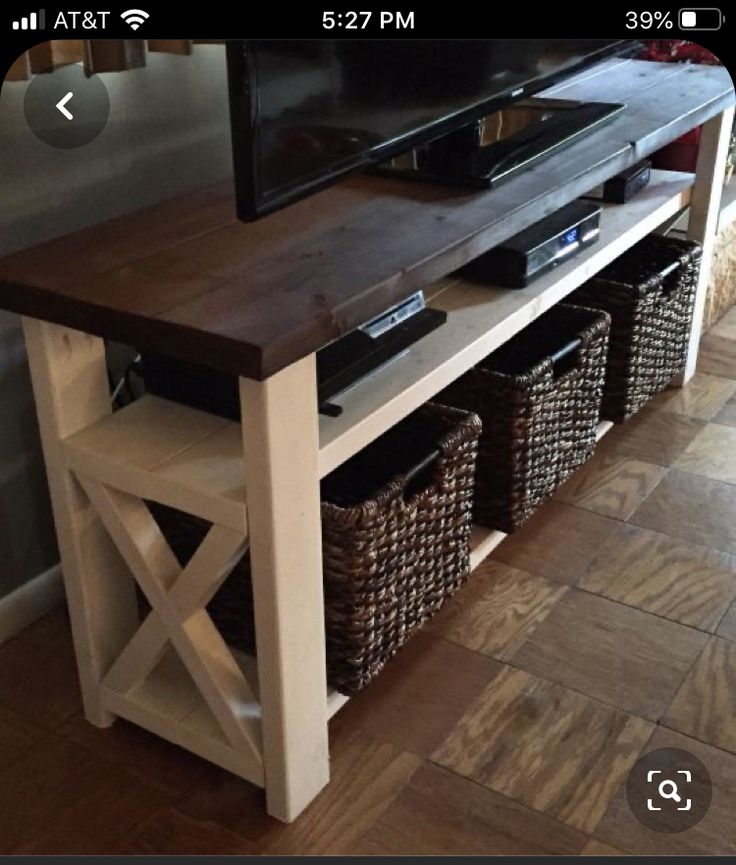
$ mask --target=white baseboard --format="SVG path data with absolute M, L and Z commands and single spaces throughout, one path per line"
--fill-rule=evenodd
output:
M 0 645 L 16 635 L 31 624 L 64 602 L 64 591 L 61 568 L 58 564 L 16 589 L 8 595 L 0 599 Z

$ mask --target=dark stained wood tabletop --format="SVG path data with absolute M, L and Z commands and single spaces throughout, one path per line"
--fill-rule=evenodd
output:
M 558 96 L 626 102 L 627 108 L 615 121 L 497 189 L 478 192 L 374 176 L 357 176 L 251 224 L 236 221 L 232 189 L 228 182 L 195 192 L 0 259 L 0 308 L 68 326 L 145 349 L 153 349 L 250 378 L 263 379 L 339 337 L 413 291 L 441 277 L 721 111 L 734 101 L 733 86 L 726 68 L 653 64 L 628 60 L 610 60 L 553 90 Z

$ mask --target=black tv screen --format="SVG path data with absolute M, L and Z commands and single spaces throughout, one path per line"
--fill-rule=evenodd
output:
M 512 100 L 535 93 L 553 82 L 626 47 L 627 42 L 607 40 L 234 40 L 228 44 L 228 70 L 238 217 L 249 221 L 321 188 L 352 170 L 376 163 L 467 124 Z

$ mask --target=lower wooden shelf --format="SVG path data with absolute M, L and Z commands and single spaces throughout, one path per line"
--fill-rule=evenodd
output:
M 227 740 L 216 719 L 206 704 L 181 660 L 170 651 L 143 683 L 125 695 L 103 687 L 102 697 L 105 707 L 115 714 L 169 741 L 186 749 L 259 786 L 264 786 L 263 765 L 256 763 L 249 754 L 236 751 Z M 255 703 L 241 708 L 242 712 L 260 716 L 260 707 Z
M 237 649 L 231 649 L 233 654 L 244 673 L 255 694 L 259 694 L 258 672 L 256 660 L 255 656 L 247 654 Z M 349 701 L 349 697 L 328 686 L 327 695 L 327 717 L 330 718 L 334 715 Z
M 474 571 L 507 536 L 507 534 L 501 531 L 488 529 L 481 526 L 475 525 L 472 530 L 471 537 L 471 571 Z
M 173 651 L 169 651 L 144 682 L 125 695 L 104 687 L 102 694 L 104 704 L 111 712 L 257 785 L 264 786 L 263 766 L 246 753 L 239 752 L 231 746 L 215 717 L 205 702 L 182 661 Z M 257 668 L 255 658 L 233 649 L 233 654 L 257 696 Z M 327 718 L 331 718 L 350 699 L 330 688 L 327 694 Z M 255 701 L 240 707 L 241 714 L 260 719 L 260 705 Z

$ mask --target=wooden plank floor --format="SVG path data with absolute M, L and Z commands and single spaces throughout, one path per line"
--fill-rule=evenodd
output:
M 514 537 L 501 544 L 459 595 L 367 691 L 350 702 L 331 722 L 332 782 L 297 822 L 287 827 L 268 817 L 260 790 L 126 723 L 100 732 L 82 718 L 66 615 L 59 610 L 0 648 L 0 853 L 302 854 L 722 854 L 736 854 L 736 737 L 733 720 L 736 709 L 736 408 L 736 329 L 723 328 L 704 342 L 705 363 L 685 392 L 668 391 L 633 421 L 604 437 L 595 459 Z M 677 746 L 698 755 L 712 773 L 715 790 L 711 810 L 695 828 L 678 834 L 656 834 L 641 826 L 628 809 L 623 785 L 629 769 L 643 750 Z

